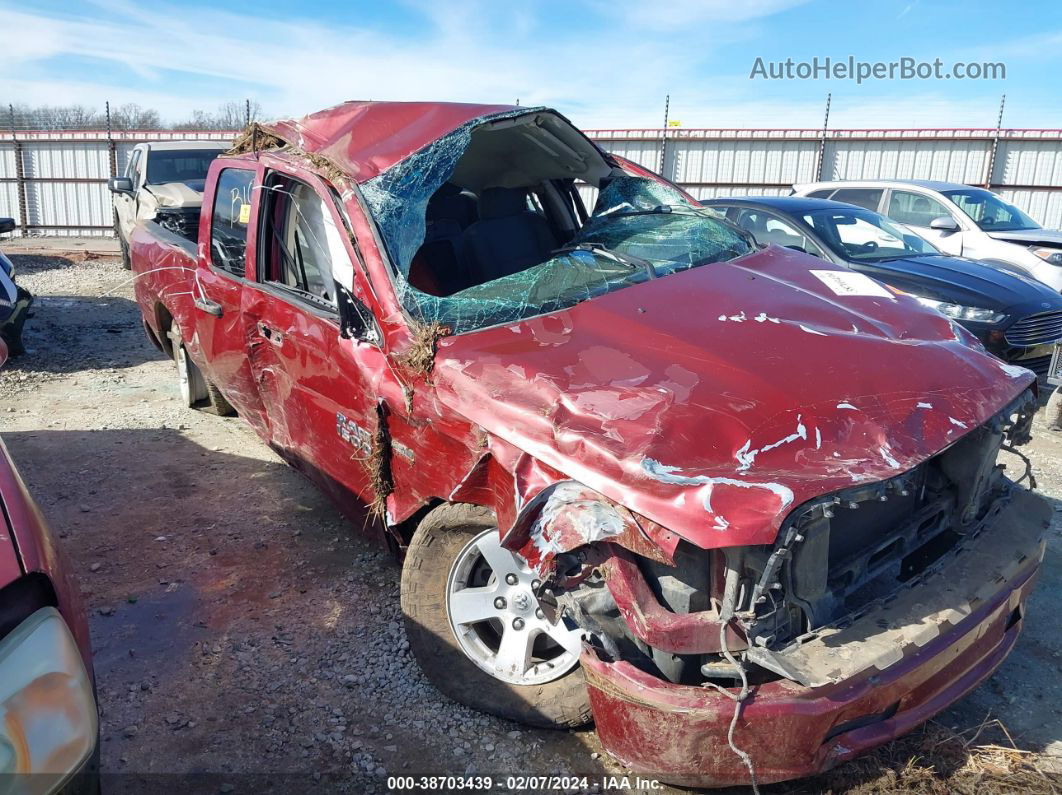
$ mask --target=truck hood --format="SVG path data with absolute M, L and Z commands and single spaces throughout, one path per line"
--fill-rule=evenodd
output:
M 188 183 L 182 182 L 163 183 L 146 185 L 145 189 L 149 191 L 155 196 L 160 207 L 174 208 L 197 207 L 201 206 L 202 202 L 205 180 L 196 180 Z
M 972 260 L 948 256 L 931 256 L 898 259 L 877 263 L 852 263 L 852 268 L 906 292 L 967 306 L 982 307 L 1012 314 L 1062 309 L 1062 297 L 1054 290 L 1024 274 L 1012 270 L 989 266 Z
M 1032 229 L 1030 230 L 1021 230 L 988 232 L 990 237 L 1008 242 L 1031 245 L 1042 244 L 1062 247 L 1062 230 Z
M 797 252 L 772 247 L 726 263 L 707 265 L 611 293 L 564 310 L 514 324 L 443 339 L 438 346 L 433 376 L 439 401 L 499 438 L 702 547 L 771 543 L 787 513 L 804 501 L 857 483 L 877 481 L 899 474 L 945 448 L 996 413 L 1036 379 L 1030 371 L 997 361 L 966 331 L 907 296 L 895 294 L 865 277 Z

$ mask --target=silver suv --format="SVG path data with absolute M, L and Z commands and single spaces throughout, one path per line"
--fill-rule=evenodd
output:
M 1062 232 L 1043 228 L 1026 214 L 991 191 L 963 184 L 923 180 L 861 180 L 808 183 L 794 186 L 795 195 L 830 199 L 860 206 L 881 213 L 906 226 L 948 254 L 981 260 L 991 264 L 1016 266 L 1055 289 L 1062 292 Z

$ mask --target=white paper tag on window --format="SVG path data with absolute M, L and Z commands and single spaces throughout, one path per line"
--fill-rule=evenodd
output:
M 870 296 L 894 299 L 894 295 L 882 285 L 865 275 L 851 271 L 811 270 L 810 272 L 832 290 L 835 294 L 845 296 Z

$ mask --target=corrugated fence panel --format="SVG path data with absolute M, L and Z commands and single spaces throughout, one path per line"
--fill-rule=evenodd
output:
M 983 182 L 989 155 L 988 143 L 981 141 L 945 140 L 834 140 L 827 141 L 822 180 L 892 179 L 925 179 L 974 184 Z
M 830 130 L 823 147 L 821 130 L 690 129 L 668 128 L 663 174 L 699 198 L 733 195 L 787 195 L 791 185 L 816 180 L 822 146 L 822 179 L 921 178 L 983 186 L 991 155 L 994 130 Z M 215 140 L 231 138 L 231 131 L 131 131 L 109 135 L 101 131 L 36 131 L 19 133 L 25 182 L 26 219 L 31 234 L 63 235 L 108 234 L 112 222 L 111 199 L 104 182 L 111 173 L 110 152 L 113 143 L 117 174 L 123 173 L 133 146 L 142 141 L 194 139 Z M 1062 132 L 1055 130 L 1004 130 L 999 141 L 991 182 L 1001 194 L 1048 227 L 1062 227 Z M 660 168 L 661 129 L 591 130 L 587 134 L 603 148 L 655 171 Z M 0 216 L 19 217 L 15 146 L 9 133 L 0 133 Z M 578 187 L 588 207 L 592 207 L 597 191 L 586 185 Z
M 1005 141 L 1000 143 L 993 180 L 996 184 L 1035 187 L 1062 187 L 1062 146 L 1059 141 Z

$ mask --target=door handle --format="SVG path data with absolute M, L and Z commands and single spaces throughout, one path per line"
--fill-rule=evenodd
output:
M 216 317 L 221 317 L 223 314 L 223 308 L 221 304 L 203 296 L 196 296 L 194 299 L 194 306 L 198 309 L 206 313 Z

